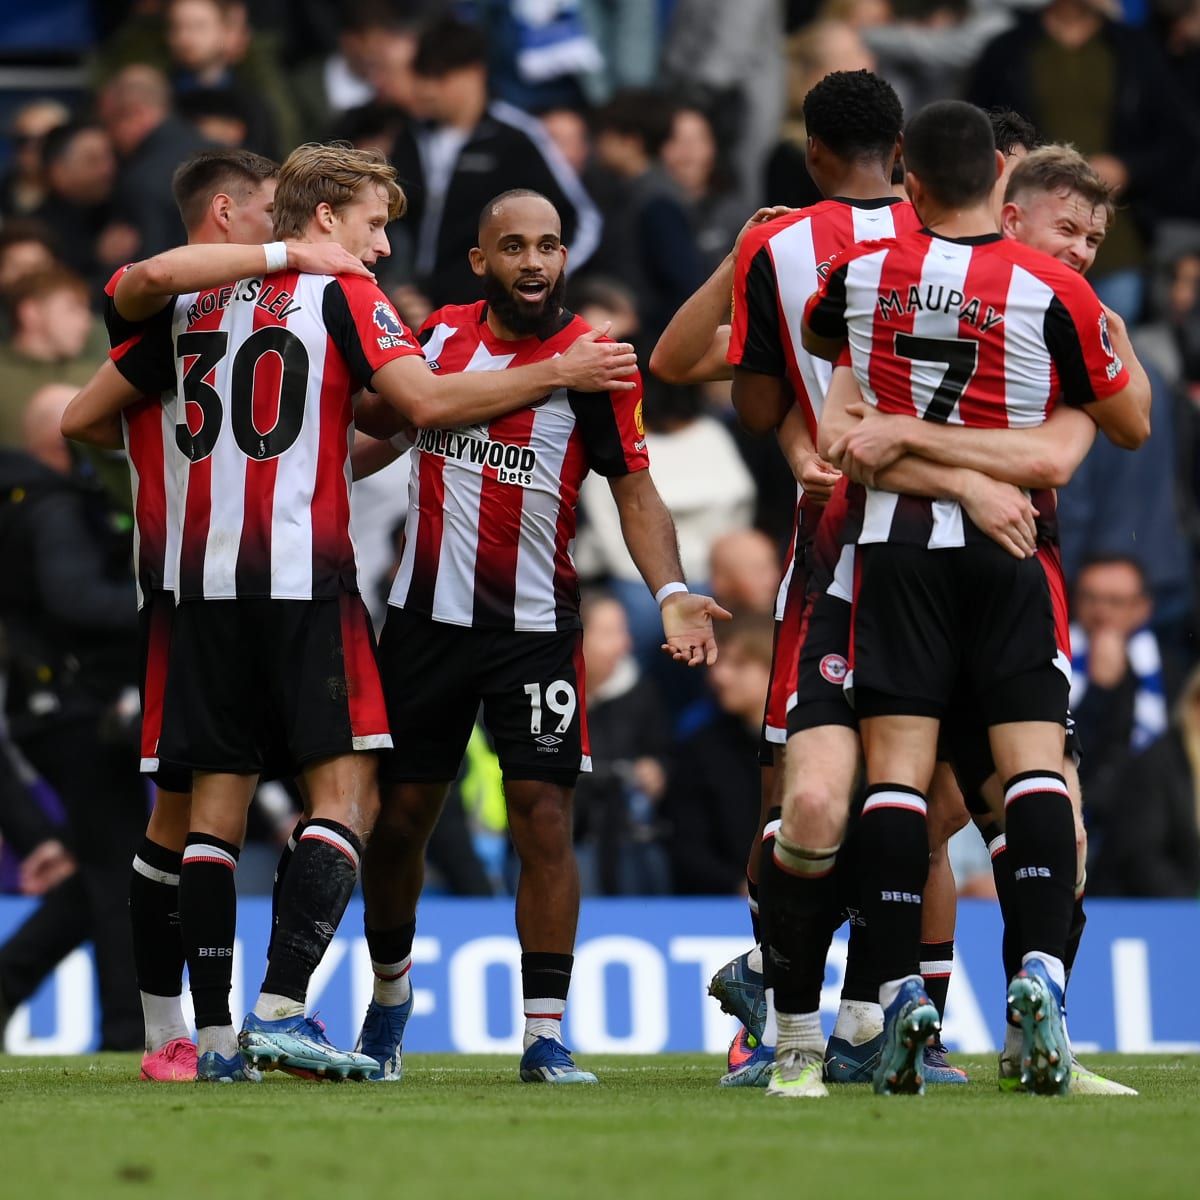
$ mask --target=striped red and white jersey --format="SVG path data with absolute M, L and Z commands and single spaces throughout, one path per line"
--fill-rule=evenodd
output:
M 271 598 L 310 599 L 359 590 L 349 522 L 350 446 L 353 434 L 352 398 L 386 362 L 421 353 L 417 342 L 380 289 L 366 277 L 302 275 L 286 271 L 176 298 L 169 329 L 157 327 L 112 352 L 119 370 L 144 393 L 173 387 L 179 397 L 175 440 L 187 461 L 183 479 L 176 593 L 179 599 Z
M 646 469 L 649 464 L 642 421 L 641 382 L 636 389 L 602 394 L 558 390 L 539 402 L 478 426 L 420 431 L 414 448 L 403 553 L 388 602 L 447 624 L 521 631 L 571 630 L 580 627 L 578 583 L 572 556 L 579 488 L 589 469 L 610 478 Z M 534 336 L 514 341 L 498 339 L 488 326 L 486 303 L 444 307 L 430 316 L 420 333 L 427 362 L 438 374 L 499 370 L 540 361 L 561 353 L 591 328 L 582 319 L 564 311 L 561 327 L 544 341 Z
M 183 476 L 188 462 L 175 444 L 176 396 L 173 388 L 144 397 L 122 411 L 122 428 L 130 472 L 134 522 L 134 567 L 139 609 L 147 593 L 156 590 L 174 591 L 180 529 Z M 130 322 L 116 310 L 114 297 L 118 282 L 130 265 L 119 268 L 105 287 L 105 323 L 111 347 L 119 353 L 122 346 L 149 333 L 151 337 L 169 333 L 172 311 L 170 303 L 145 322 Z
M 882 411 L 972 427 L 1020 428 L 1041 425 L 1060 401 L 1079 406 L 1114 395 L 1129 383 L 1129 375 L 1110 343 L 1104 309 L 1082 276 L 1046 254 L 996 234 L 949 240 L 922 229 L 878 245 L 853 247 L 837 260 L 807 307 L 805 320 L 818 337 L 848 341 L 850 361 L 864 398 Z M 848 531 L 860 544 L 889 541 L 940 549 L 986 540 L 955 501 L 906 496 L 858 485 L 852 489 Z M 1053 525 L 1052 493 L 1034 493 L 1044 529 Z
M 893 237 L 921 226 L 912 205 L 890 196 L 876 199 L 831 199 L 790 213 L 751 229 L 742 240 L 735 267 L 730 342 L 726 360 L 736 367 L 787 380 L 814 444 L 833 365 L 808 353 L 802 345 L 801 332 L 805 304 L 827 274 L 831 259 L 855 243 Z M 788 564 L 777 598 L 775 619 L 783 620 L 795 567 L 795 532 L 799 524 L 803 487 L 797 482 L 797 506 Z

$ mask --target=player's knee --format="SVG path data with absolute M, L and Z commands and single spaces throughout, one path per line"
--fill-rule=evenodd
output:
M 558 858 L 571 853 L 573 832 L 570 793 L 561 788 L 549 784 L 533 786 L 511 784 L 506 786 L 509 822 L 516 848 L 523 861 L 534 858 Z
M 788 840 L 802 844 L 830 846 L 841 842 L 845 830 L 847 797 L 839 793 L 838 789 L 821 780 L 806 780 L 786 795 L 782 820 L 782 831 Z

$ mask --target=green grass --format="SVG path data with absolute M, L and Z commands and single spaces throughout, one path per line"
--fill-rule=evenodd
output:
M 0 1060 L 0 1194 L 26 1200 L 72 1197 L 259 1197 L 277 1200 L 353 1196 L 422 1200 L 464 1197 L 726 1197 L 730 1200 L 877 1197 L 1034 1198 L 1172 1197 L 1196 1194 L 1200 1136 L 1200 1059 L 1094 1056 L 1088 1063 L 1141 1090 L 1138 1099 L 1042 1098 L 997 1093 L 994 1062 L 958 1058 L 976 1080 L 969 1087 L 932 1089 L 924 1099 L 875 1097 L 868 1088 L 839 1088 L 827 1102 L 770 1101 L 759 1092 L 720 1090 L 714 1084 L 722 1063 L 715 1057 L 585 1058 L 603 1081 L 596 1089 L 520 1085 L 509 1059 L 412 1055 L 401 1086 L 314 1084 L 273 1074 L 262 1086 L 141 1085 L 134 1055 L 84 1058 Z

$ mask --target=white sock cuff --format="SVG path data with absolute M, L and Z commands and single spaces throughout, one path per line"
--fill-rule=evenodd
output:
M 306 825 L 300 836 L 299 843 L 312 839 L 326 843 L 344 854 L 353 866 L 357 873 L 359 866 L 359 853 L 353 844 L 344 836 L 327 825 L 312 822 Z
M 879 809 L 892 808 L 907 810 L 923 816 L 927 816 L 927 803 L 925 797 L 914 789 L 895 787 L 889 785 L 871 793 L 864 804 L 862 814 Z
M 565 1010 L 566 1001 L 558 998 L 526 998 L 523 1003 L 523 1015 L 528 1019 L 554 1019 L 561 1020 Z
M 993 861 L 1002 853 L 1006 851 L 1007 845 L 1006 834 L 1000 833 L 987 843 L 987 849 L 990 857 Z
M 132 866 L 134 871 L 148 880 L 171 887 L 175 887 L 179 885 L 180 878 L 178 874 L 161 870 L 148 864 L 139 856 L 135 855 Z
M 1004 801 L 1005 808 L 1020 797 L 1033 793 L 1053 793 L 1060 794 L 1069 801 L 1070 799 L 1065 781 L 1061 775 L 1048 773 L 1044 774 L 1032 774 L 1012 780 L 1006 785 Z
M 779 868 L 790 875 L 811 878 L 823 878 L 833 871 L 840 846 L 810 849 L 792 843 L 780 834 L 775 837 L 773 852 L 774 861 Z

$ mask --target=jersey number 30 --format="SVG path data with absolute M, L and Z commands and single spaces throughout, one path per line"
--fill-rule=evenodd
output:
M 283 326 L 266 326 L 255 331 L 241 344 L 233 360 L 229 388 L 230 419 L 235 442 L 249 459 L 264 460 L 279 457 L 297 441 L 303 423 L 308 385 L 309 356 L 303 341 Z M 177 355 L 186 365 L 182 387 L 185 410 L 176 428 L 176 441 L 181 451 L 195 463 L 211 456 L 221 431 L 224 406 L 220 393 L 207 380 L 227 354 L 229 334 L 223 331 L 198 331 L 179 334 L 177 341 Z M 269 430 L 259 431 L 254 422 L 255 375 L 261 361 L 267 354 L 278 354 L 281 364 L 276 423 Z M 198 426 L 188 420 L 189 414 L 199 417 Z

